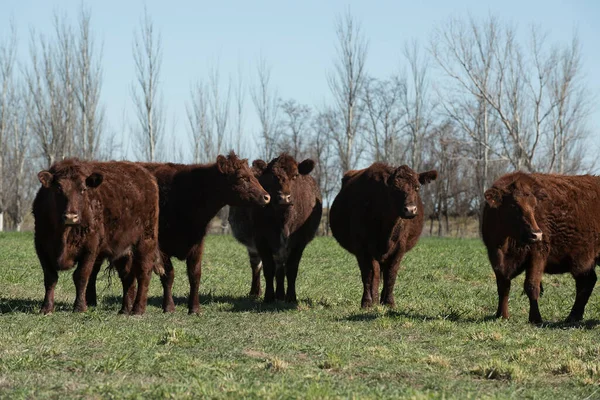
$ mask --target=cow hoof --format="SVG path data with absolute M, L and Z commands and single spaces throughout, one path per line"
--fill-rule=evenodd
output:
M 54 310 L 50 308 L 43 308 L 39 311 L 44 315 L 50 315 L 52 314 Z
M 193 309 L 189 309 L 188 314 L 191 315 L 195 315 L 199 314 L 199 308 L 191 308 Z
M 166 313 L 171 313 L 175 311 L 175 306 L 173 302 L 169 302 L 171 303 L 164 304 L 163 307 L 163 312 Z
M 566 318 L 565 323 L 576 323 L 580 322 L 583 318 L 583 316 L 574 315 L 570 315 Z
M 123 315 L 130 315 L 131 313 L 131 311 L 127 309 L 123 308 L 119 310 L 118 314 Z
M 363 301 L 361 304 L 361 308 L 365 309 L 367 308 L 371 308 L 373 304 L 372 305 L 372 301 Z
M 275 301 L 275 297 L 273 296 L 265 296 L 264 301 L 264 303 L 273 303 Z

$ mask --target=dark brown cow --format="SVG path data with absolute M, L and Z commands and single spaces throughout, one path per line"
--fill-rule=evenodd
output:
M 516 172 L 502 176 L 485 193 L 486 203 L 484 207 L 482 223 L 482 236 L 488 252 L 489 259 L 496 276 L 499 301 L 496 317 L 509 318 L 508 299 L 512 279 L 524 271 L 526 274 L 524 288 L 530 303 L 529 322 L 542 323 L 538 304 L 543 274 L 571 273 L 576 282 L 576 299 L 567 321 L 578 321 L 582 319 L 585 307 L 596 282 L 595 266 L 600 256 L 600 178 L 593 176 L 565 176 Z
M 330 224 L 333 235 L 342 247 L 356 256 L 360 267 L 364 290 L 361 303 L 361 307 L 369 307 L 378 302 L 380 271 L 383 275 L 384 284 L 381 294 L 381 303 L 391 306 L 395 304 L 393 291 L 401 259 L 417 242 L 423 227 L 423 206 L 419 193 L 420 186 L 436 179 L 437 171 L 431 171 L 418 174 L 405 165 L 395 168 L 383 163 L 375 163 L 366 169 L 346 172 L 342 180 L 342 188 L 332 204 L 330 212 Z
M 240 159 L 232 152 L 226 157 L 219 154 L 216 163 L 203 165 L 187 165 L 168 163 L 143 163 L 139 164 L 154 174 L 158 183 L 160 196 L 159 241 L 165 273 L 161 278 L 164 292 L 163 309 L 166 313 L 174 311 L 172 292 L 174 273 L 171 257 L 186 260 L 190 289 L 188 304 L 190 314 L 199 312 L 199 289 L 204 240 L 209 223 L 219 210 L 226 205 L 244 206 L 257 205 L 265 206 L 270 200 L 270 196 L 257 181 L 249 167 L 246 159 Z
M 314 237 L 321 219 L 322 209 L 321 195 L 315 180 L 309 175 L 314 167 L 314 161 L 307 159 L 298 164 L 293 157 L 284 153 L 267 164 L 261 160 L 256 160 L 253 164 L 254 171 L 263 187 L 269 192 L 273 200 L 269 206 L 262 208 L 242 209 L 234 206 L 230 210 L 229 220 L 235 238 L 247 247 L 252 270 L 252 282 L 250 294 L 254 296 L 260 296 L 260 270 L 262 265 L 266 284 L 264 301 L 269 303 L 276 299 L 291 302 L 297 301 L 295 284 L 300 260 L 305 247 Z M 286 293 L 284 283 L 286 276 L 288 286 Z M 277 282 L 276 290 L 273 283 L 275 277 Z
M 158 268 L 160 261 L 158 257 L 158 188 L 155 179 L 148 171 L 132 163 L 122 162 L 84 162 L 73 158 L 56 163 L 47 171 L 42 171 L 37 175 L 42 184 L 33 203 L 33 212 L 35 219 L 35 247 L 44 272 L 44 280 L 46 292 L 42 312 L 47 314 L 54 310 L 54 291 L 58 278 L 58 271 L 67 270 L 78 264 L 73 276 L 77 292 L 74 307 L 75 312 L 87 310 L 86 295 L 86 286 L 94 267 L 98 269 L 104 258 L 110 259 L 116 267 L 123 284 L 123 304 L 120 313 L 143 314 L 146 307 L 148 286 L 154 264 Z M 135 293 L 135 278 L 139 284 L 132 310 L 132 304 Z

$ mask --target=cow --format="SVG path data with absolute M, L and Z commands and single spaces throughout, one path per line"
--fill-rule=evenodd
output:
M 76 288 L 74 311 L 83 313 L 87 308 L 86 288 L 91 272 L 99 268 L 103 260 L 108 258 L 116 268 L 123 284 L 123 301 L 120 314 L 143 314 L 146 308 L 148 287 L 153 267 L 157 272 L 161 270 L 158 249 L 158 188 L 155 178 L 144 168 L 128 162 L 87 162 L 76 159 L 66 159 L 52 165 L 49 170 L 39 172 L 38 177 L 41 185 L 33 203 L 33 213 L 35 220 L 35 248 L 44 273 L 45 296 L 41 311 L 45 314 L 54 312 L 54 293 L 59 271 L 68 270 L 77 264 L 73 277 Z M 94 286 L 92 304 L 95 305 L 95 290 Z M 136 296 L 135 279 L 138 287 Z
M 188 310 L 191 315 L 199 312 L 199 287 L 201 275 L 201 264 L 204 247 L 204 240 L 210 222 L 224 205 L 247 206 L 263 206 L 269 203 L 270 197 L 254 176 L 246 159 L 239 159 L 233 151 L 227 156 L 219 155 L 215 163 L 209 164 L 139 163 L 154 176 L 158 182 L 160 211 L 159 222 L 159 244 L 165 273 L 161 278 L 163 289 L 163 312 L 173 312 L 175 308 L 172 293 L 172 287 L 174 279 L 174 270 L 171 260 L 172 256 L 186 261 L 190 290 L 188 301 Z
M 600 202 L 600 177 L 587 175 L 573 176 L 534 173 L 530 174 L 519 171 L 502 176 L 484 193 L 485 201 L 482 218 L 481 233 L 497 281 L 498 301 L 497 318 L 509 319 L 508 300 L 512 279 L 523 272 L 526 274 L 524 288 L 530 302 L 529 323 L 540 324 L 542 320 L 538 304 L 538 299 L 542 290 L 541 283 L 543 273 L 554 274 L 571 273 L 576 282 L 576 299 L 566 322 L 580 321 L 583 317 L 585 307 L 597 280 L 594 269 L 600 258 Z
M 341 246 L 357 257 L 363 284 L 363 294 L 360 307 L 367 308 L 380 301 L 378 296 L 380 273 L 382 273 L 384 282 L 381 294 L 381 303 L 391 307 L 395 306 L 394 287 L 401 259 L 417 243 L 424 224 L 424 208 L 419 193 L 420 187 L 436 179 L 438 173 L 434 170 L 418 174 L 406 165 L 395 168 L 385 163 L 377 162 L 365 169 L 347 171 L 342 180 L 342 186 L 331 207 L 329 217 L 332 234 Z
M 231 207 L 229 219 L 234 237 L 247 248 L 252 270 L 251 296 L 260 296 L 260 271 L 262 267 L 265 279 L 265 287 L 264 301 L 268 303 L 277 300 L 284 300 L 291 303 L 297 303 L 296 282 L 299 265 L 305 247 L 314 238 L 320 222 L 322 213 L 322 201 L 320 191 L 314 179 L 309 175 L 315 164 L 313 160 L 307 159 L 299 163 L 289 154 L 283 153 L 266 164 L 263 160 L 253 161 L 253 170 L 259 181 L 271 196 L 272 200 L 268 206 L 247 208 Z M 284 284 L 287 277 L 287 292 Z M 276 290 L 274 286 L 274 277 L 276 281 Z

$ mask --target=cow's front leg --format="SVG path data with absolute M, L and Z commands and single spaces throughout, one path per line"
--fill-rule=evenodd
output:
M 58 279 L 58 273 L 56 269 L 52 267 L 51 263 L 50 263 L 45 260 L 41 260 L 44 276 L 45 295 L 41 310 L 42 314 L 51 314 L 54 310 L 54 293 L 55 289 Z
M 261 278 L 262 262 L 259 255 L 255 251 L 248 250 L 249 260 L 250 258 L 250 263 L 252 271 L 252 280 L 251 287 L 249 295 L 252 297 L 259 297 L 261 294 Z
M 87 305 L 93 307 L 97 306 L 97 277 L 101 269 L 104 258 L 98 258 L 95 263 L 89 279 L 86 291 L 86 299 Z
M 296 281 L 299 267 L 299 263 L 301 259 L 304 248 L 304 245 L 298 246 L 291 250 L 286 264 L 287 290 L 285 300 L 290 303 L 297 303 L 296 286 Z
M 525 283 L 524 284 L 524 289 L 529 299 L 530 305 L 529 322 L 538 324 L 543 322 L 539 309 L 538 301 L 540 293 L 541 283 L 544 267 L 546 261 L 545 258 L 533 251 L 532 254 L 532 258 L 529 266 L 526 271 Z
M 74 305 L 74 312 L 83 312 L 87 310 L 86 296 L 86 292 L 90 276 L 92 273 L 96 259 L 96 253 L 88 253 L 80 260 L 76 269 L 73 275 L 73 279 L 76 289 L 76 297 Z
M 498 297 L 498 306 L 496 314 L 496 318 L 509 319 L 509 311 L 508 306 L 509 296 L 511 285 L 511 279 L 507 278 L 500 272 L 496 272 L 496 278 Z
M 394 290 L 396 280 L 400 263 L 403 257 L 404 253 L 400 253 L 387 263 L 383 269 L 383 288 L 381 294 L 381 303 L 390 307 L 395 307 Z
M 174 280 L 174 269 L 172 263 L 171 258 L 163 253 L 161 254 L 165 274 L 160 277 L 161 282 L 163 289 L 163 312 L 174 312 L 175 308 L 172 291 L 172 288 Z
M 363 284 L 363 296 L 361 302 L 361 308 L 367 308 L 378 302 L 378 292 L 380 268 L 379 263 L 367 254 L 365 254 L 357 257 L 361 273 Z
M 187 270 L 190 287 L 190 292 L 188 302 L 188 310 L 189 314 L 197 314 L 199 311 L 199 288 L 201 277 L 201 264 L 203 252 L 204 242 L 203 240 L 200 244 L 195 246 L 191 251 L 186 260 Z

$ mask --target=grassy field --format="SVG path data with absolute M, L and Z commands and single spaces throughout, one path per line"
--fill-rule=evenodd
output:
M 143 317 L 117 316 L 120 305 L 120 283 L 115 274 L 110 285 L 106 274 L 99 282 L 99 306 L 83 314 L 71 313 L 74 289 L 70 272 L 61 273 L 56 295 L 57 311 L 48 317 L 37 314 L 43 297 L 42 273 L 33 248 L 31 234 L 0 234 L 0 398 L 56 398 L 60 397 L 109 398 L 553 398 L 600 398 L 600 298 L 592 294 L 583 325 L 569 326 L 560 323 L 567 316 L 574 299 L 574 283 L 570 276 L 544 277 L 545 293 L 540 302 L 542 315 L 548 323 L 540 328 L 527 324 L 528 300 L 522 293 L 523 276 L 514 281 L 510 302 L 511 321 L 490 320 L 496 308 L 495 281 L 480 241 L 426 238 L 405 257 L 396 288 L 396 310 L 379 307 L 366 311 L 359 310 L 362 289 L 356 261 L 330 238 L 318 238 L 308 246 L 300 267 L 298 287 L 299 303 L 296 308 L 283 303 L 268 306 L 246 297 L 251 279 L 245 250 L 229 236 L 210 236 L 207 241 L 201 289 L 202 313 L 197 316 L 188 316 L 185 302 L 188 290 L 184 264 L 176 263 L 176 313 L 163 315 L 159 279 L 153 277 L 149 309 Z

